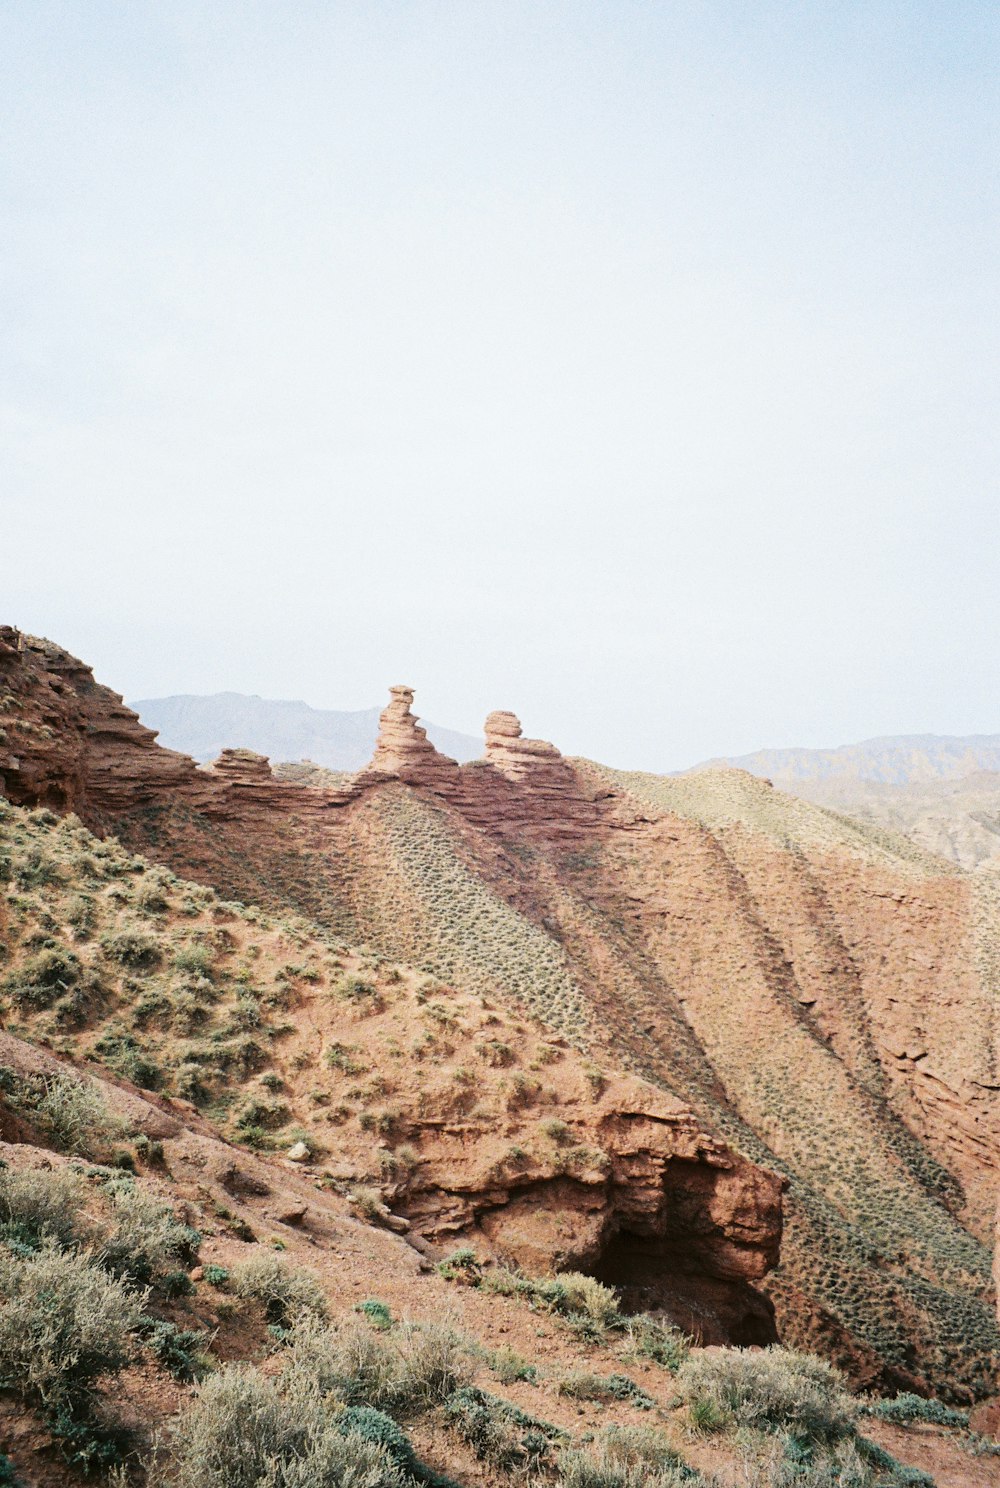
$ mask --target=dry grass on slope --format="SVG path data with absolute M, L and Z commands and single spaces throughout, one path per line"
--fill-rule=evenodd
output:
M 580 763 L 583 770 L 622 789 L 636 800 L 696 822 L 710 830 L 737 824 L 787 849 L 838 850 L 875 861 L 890 861 L 899 872 L 938 874 L 957 871 L 954 865 L 923 849 L 904 836 L 812 804 L 773 788 L 767 781 L 738 769 L 712 769 L 681 775 L 663 775 L 619 771 L 587 761 Z

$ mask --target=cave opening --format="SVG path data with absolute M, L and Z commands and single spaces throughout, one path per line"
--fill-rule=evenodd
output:
M 666 1237 L 643 1235 L 621 1230 L 604 1247 L 597 1263 L 588 1268 L 589 1275 L 619 1291 L 621 1311 L 628 1316 L 649 1313 L 675 1325 L 701 1345 L 764 1346 L 778 1342 L 773 1303 L 744 1277 L 715 1274 L 693 1252 L 680 1252 Z

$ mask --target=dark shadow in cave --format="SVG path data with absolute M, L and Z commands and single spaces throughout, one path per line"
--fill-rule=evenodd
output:
M 587 1269 L 596 1279 L 619 1290 L 622 1311 L 629 1315 L 647 1312 L 664 1318 L 703 1345 L 764 1346 L 778 1342 L 773 1304 L 743 1278 L 710 1275 L 691 1254 L 678 1254 L 676 1247 L 663 1237 L 641 1236 L 622 1231 L 606 1245 L 597 1264 Z

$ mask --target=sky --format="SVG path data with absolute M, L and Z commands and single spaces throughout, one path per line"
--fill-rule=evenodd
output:
M 398 681 L 416 687 L 418 713 L 473 734 L 493 707 L 517 711 L 528 733 L 618 766 L 663 770 L 770 745 L 834 745 L 878 734 L 1000 732 L 997 237 L 1000 10 L 994 3 L 770 0 L 379 0 L 212 0 L 0 0 L 0 620 L 60 642 L 126 698 L 232 690 L 338 708 L 371 707 Z

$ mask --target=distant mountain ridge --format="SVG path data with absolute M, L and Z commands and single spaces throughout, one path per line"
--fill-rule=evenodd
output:
M 223 748 L 248 748 L 277 761 L 310 760 L 329 769 L 353 772 L 363 767 L 371 757 L 378 732 L 380 707 L 351 711 L 320 710 L 298 700 L 278 700 L 230 692 L 205 695 L 178 695 L 130 702 L 146 726 L 157 731 L 161 745 L 190 755 L 202 763 L 216 758 Z M 424 721 L 428 736 L 439 750 L 462 763 L 477 757 L 483 752 L 483 740 Z
M 770 779 L 776 787 L 812 803 L 845 813 L 872 825 L 903 833 L 925 849 L 970 869 L 1000 863 L 1000 735 L 963 736 L 912 735 L 877 738 L 832 749 L 767 749 L 694 767 L 692 774 L 727 764 Z
M 959 779 L 978 771 L 1000 771 L 1000 734 L 981 734 L 966 736 L 943 736 L 930 734 L 881 737 L 828 749 L 791 748 L 763 749 L 741 756 L 712 759 L 692 768 L 699 770 L 729 766 L 742 768 L 794 790 L 794 784 L 809 781 L 867 781 L 893 785 L 907 785 L 939 779 Z

